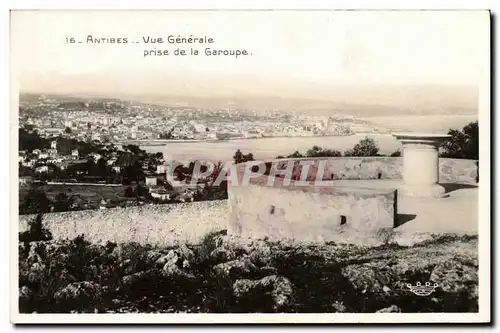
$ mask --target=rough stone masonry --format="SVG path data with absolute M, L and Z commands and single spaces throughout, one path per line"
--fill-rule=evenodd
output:
M 284 185 L 282 180 L 277 178 L 272 186 L 267 186 L 266 175 L 251 180 L 249 185 L 231 185 L 228 189 L 230 215 L 228 233 L 247 238 L 266 238 L 275 240 L 282 239 L 292 239 L 296 241 L 317 242 L 339 240 L 342 234 L 349 235 L 355 233 L 374 234 L 381 229 L 394 227 L 397 214 L 397 191 L 392 189 L 371 189 L 325 186 L 318 186 L 313 184 L 297 186 L 293 183 L 288 186 Z M 242 169 L 238 169 L 238 175 L 242 175 Z

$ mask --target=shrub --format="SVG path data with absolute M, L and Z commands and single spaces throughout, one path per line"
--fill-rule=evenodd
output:
M 38 214 L 34 219 L 28 222 L 28 230 L 19 234 L 19 241 L 28 243 L 34 241 L 46 241 L 52 239 L 52 234 L 48 229 L 43 226 L 43 214 Z
M 50 200 L 43 191 L 35 188 L 33 188 L 28 191 L 28 193 L 20 200 L 19 211 L 20 214 L 31 214 L 46 213 L 50 212 L 52 204 Z
M 254 157 L 252 153 L 244 154 L 238 149 L 233 157 L 233 159 L 236 165 L 237 164 L 242 163 L 250 161 L 254 161 Z
M 130 186 L 128 186 L 125 190 L 125 197 L 134 197 L 135 195 L 135 193 L 132 187 Z
M 309 149 L 306 154 L 307 157 L 338 157 L 342 156 L 341 152 L 336 150 L 326 149 L 324 149 L 318 146 L 313 146 L 312 149 Z
M 472 159 L 479 160 L 479 134 L 478 121 L 467 124 L 461 131 L 450 129 L 448 133 L 451 137 L 441 145 L 443 151 L 441 154 L 442 157 L 468 159 Z
M 399 149 L 397 150 L 392 153 L 391 153 L 390 157 L 398 157 L 402 156 L 401 153 L 401 152 Z
M 363 139 L 351 149 L 347 150 L 344 154 L 344 156 L 349 157 L 360 157 L 379 156 L 378 151 L 379 153 L 379 148 L 377 144 L 373 138 L 371 138 L 367 137 Z
M 394 239 L 396 235 L 396 233 L 393 228 L 382 228 L 378 230 L 377 229 L 376 235 L 377 239 L 378 239 L 385 245 L 389 245 L 394 243 Z

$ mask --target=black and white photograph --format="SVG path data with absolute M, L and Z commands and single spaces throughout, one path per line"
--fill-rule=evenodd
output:
M 12 10 L 10 14 L 11 110 L 10 184 L 11 208 L 11 321 L 17 323 L 486 323 L 490 321 L 490 14 L 489 10 Z

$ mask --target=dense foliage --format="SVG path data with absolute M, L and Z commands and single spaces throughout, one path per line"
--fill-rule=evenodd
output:
M 451 137 L 451 138 L 443 143 L 442 147 L 443 151 L 441 155 L 443 157 L 468 159 L 479 160 L 479 132 L 478 121 L 469 124 L 465 126 L 462 130 L 458 130 L 450 129 L 448 133 Z

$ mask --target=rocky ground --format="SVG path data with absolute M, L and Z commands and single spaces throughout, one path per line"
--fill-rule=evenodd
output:
M 318 246 L 285 242 L 273 243 L 265 240 L 245 242 L 226 236 L 224 232 L 208 233 L 199 244 L 188 244 L 172 247 L 143 246 L 135 243 L 97 245 L 89 243 L 82 237 L 64 241 L 52 241 L 49 233 L 39 225 L 33 224 L 29 231 L 20 234 L 19 251 L 19 308 L 21 313 L 60 313 L 69 312 L 84 313 L 163 312 L 167 313 L 184 312 L 214 313 L 221 312 L 299 312 L 303 313 L 328 312 L 478 312 L 478 261 L 476 236 L 440 235 L 410 247 L 390 243 L 375 247 L 362 247 L 353 245 L 325 244 Z M 406 284 L 438 283 L 434 293 L 428 296 L 418 296 L 412 293 Z

